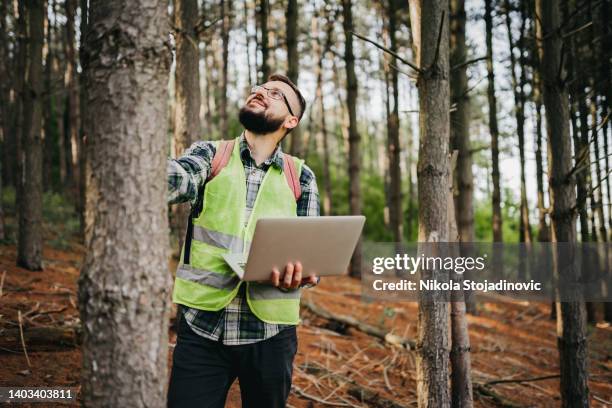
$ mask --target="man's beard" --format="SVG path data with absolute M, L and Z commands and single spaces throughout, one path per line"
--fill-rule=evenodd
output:
M 268 117 L 264 111 L 260 112 L 254 112 L 245 105 L 239 110 L 239 122 L 248 130 L 257 134 L 264 134 L 271 133 L 279 129 L 284 122 L 284 118 L 274 118 Z

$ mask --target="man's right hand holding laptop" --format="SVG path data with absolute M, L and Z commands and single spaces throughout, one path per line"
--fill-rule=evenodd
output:
M 294 262 L 296 263 L 288 262 L 284 269 L 284 273 L 281 274 L 278 268 L 274 267 L 271 274 L 270 279 L 272 286 L 279 287 L 285 289 L 295 289 L 303 285 L 314 285 L 318 283 L 318 277 L 314 275 L 302 278 L 303 267 L 300 261 Z

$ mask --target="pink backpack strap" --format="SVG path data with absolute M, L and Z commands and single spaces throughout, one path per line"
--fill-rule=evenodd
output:
M 293 193 L 296 201 L 298 200 L 301 194 L 301 188 L 299 180 L 299 176 L 296 169 L 295 162 L 292 156 L 285 153 L 283 159 L 284 166 L 283 171 L 285 175 L 287 182 Z
M 211 180 L 213 178 L 226 166 L 229 161 L 235 144 L 235 140 L 222 140 L 219 144 L 211 164 L 211 171 L 207 179 L 207 180 Z

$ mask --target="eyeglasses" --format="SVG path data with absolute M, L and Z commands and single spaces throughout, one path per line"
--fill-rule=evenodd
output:
M 267 96 L 273 99 L 278 100 L 284 100 L 290 114 L 296 116 L 293 112 L 286 97 L 283 92 L 277 89 L 272 88 L 268 88 L 258 85 L 256 85 L 251 88 L 251 94 L 256 93 L 262 89 L 266 91 Z

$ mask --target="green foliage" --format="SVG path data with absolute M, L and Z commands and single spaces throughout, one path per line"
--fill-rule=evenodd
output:
M 504 242 L 519 242 L 519 208 L 512 200 L 512 192 L 507 190 L 503 195 L 504 199 L 502 203 L 502 230 Z M 492 223 L 492 210 L 491 197 L 486 200 L 482 200 L 475 203 L 474 214 L 474 223 L 476 240 L 482 242 L 492 242 L 493 238 Z
M 70 248 L 71 244 L 70 241 L 75 235 L 79 234 L 80 224 L 78 215 L 74 209 L 74 205 L 65 197 L 58 193 L 48 192 L 43 194 L 43 202 L 42 206 L 44 226 L 45 232 L 50 232 L 50 234 L 45 234 L 45 238 L 49 240 L 45 243 L 57 249 L 65 250 Z M 15 209 L 15 203 L 16 193 L 14 188 L 10 187 L 4 187 L 2 193 L 2 205 L 5 215 L 6 239 L 1 243 L 8 244 L 13 244 L 17 243 L 18 226 L 17 213 Z

